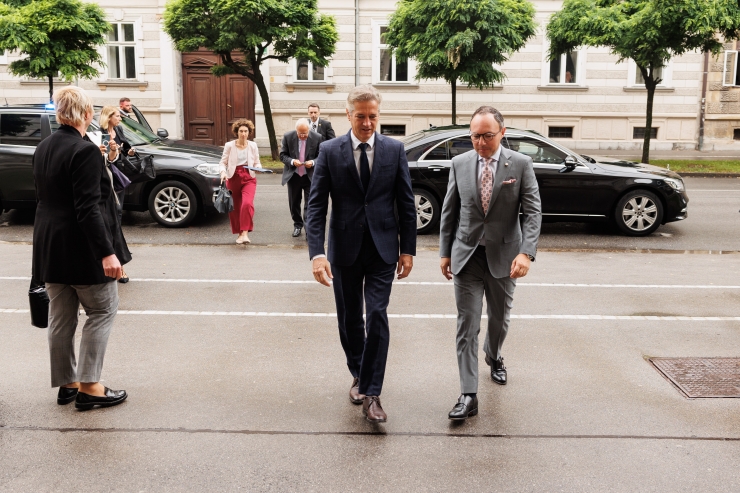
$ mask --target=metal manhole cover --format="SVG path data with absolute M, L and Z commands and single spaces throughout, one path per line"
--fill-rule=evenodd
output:
M 720 358 L 650 358 L 649 360 L 654 366 L 661 373 L 683 393 L 687 398 L 740 398 L 740 358 Z

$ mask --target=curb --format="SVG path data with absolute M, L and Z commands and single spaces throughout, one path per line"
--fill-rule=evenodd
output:
M 708 173 L 696 172 L 688 172 L 680 173 L 682 172 L 677 172 L 680 176 L 685 177 L 700 177 L 723 178 L 740 178 L 740 173 L 712 173 L 706 172 Z

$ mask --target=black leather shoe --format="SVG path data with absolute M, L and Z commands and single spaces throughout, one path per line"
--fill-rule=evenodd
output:
M 298 227 L 294 228 L 292 235 L 292 237 L 296 237 L 300 236 L 301 232 L 301 228 L 296 228 Z
M 59 387 L 58 395 L 57 400 L 58 405 L 65 405 L 70 403 L 74 401 L 78 393 L 78 388 L 73 388 Z
M 494 382 L 500 385 L 506 385 L 507 381 L 507 374 L 506 369 L 503 363 L 503 356 L 497 360 L 493 361 L 486 354 L 485 361 L 487 365 L 491 366 L 491 377 Z
M 477 415 L 478 411 L 478 401 L 477 397 L 473 397 L 462 394 L 459 398 L 457 403 L 450 412 L 447 417 L 451 420 L 464 420 L 469 417 Z
M 95 396 L 80 392 L 77 395 L 75 405 L 76 409 L 83 410 L 89 410 L 96 406 L 105 407 L 109 407 L 117 405 L 123 402 L 127 398 L 127 394 L 125 390 L 112 390 L 106 387 L 105 388 L 105 397 Z

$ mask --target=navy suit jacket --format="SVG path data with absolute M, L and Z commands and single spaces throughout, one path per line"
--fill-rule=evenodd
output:
M 345 135 L 322 143 L 316 161 L 307 208 L 306 232 L 308 241 L 310 258 L 325 253 L 324 244 L 329 196 L 332 200 L 332 211 L 329 223 L 328 259 L 331 264 L 348 267 L 357 260 L 363 240 L 364 231 L 367 224 L 375 245 L 384 262 L 395 265 L 400 253 L 416 255 L 416 212 L 409 171 L 403 143 L 376 133 L 373 165 L 367 192 L 363 188 L 353 154 L 350 131 Z

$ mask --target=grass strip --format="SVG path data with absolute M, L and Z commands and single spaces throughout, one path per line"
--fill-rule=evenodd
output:
M 705 173 L 740 173 L 740 160 L 679 160 L 675 159 L 663 160 L 655 159 L 649 164 L 669 169 L 678 173 L 686 172 Z

